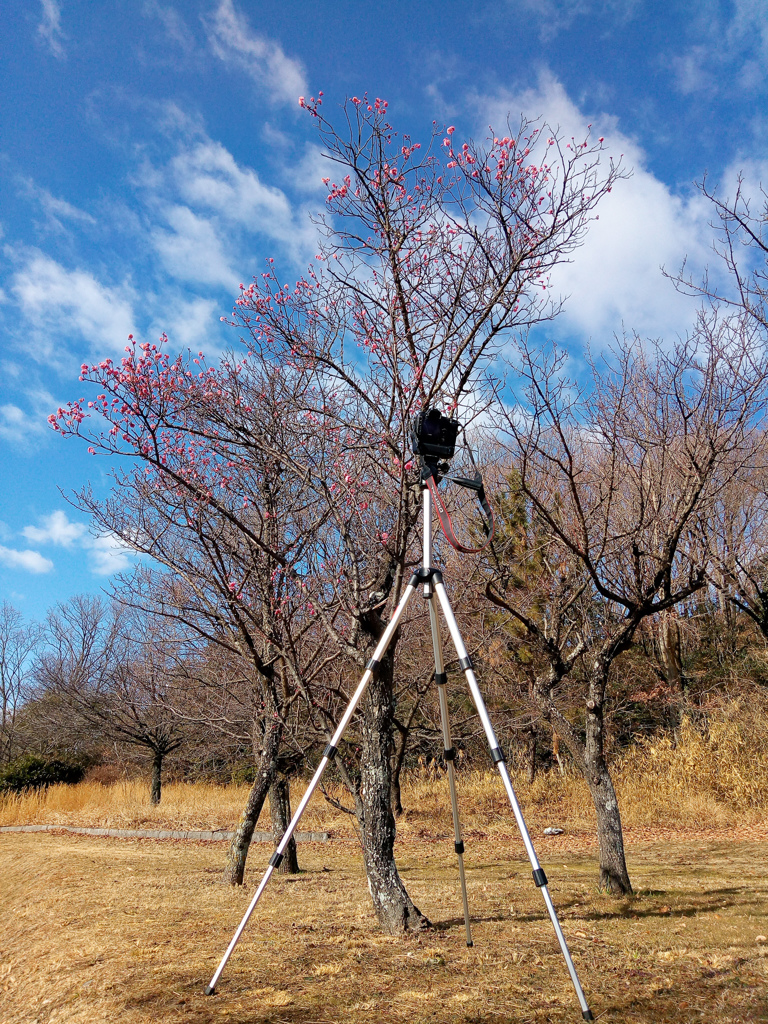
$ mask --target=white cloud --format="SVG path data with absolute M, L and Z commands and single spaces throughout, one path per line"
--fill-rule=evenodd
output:
M 87 530 L 85 525 L 70 521 L 64 511 L 57 510 L 49 515 L 39 517 L 41 526 L 27 526 L 22 531 L 23 536 L 34 543 L 41 544 L 49 543 L 67 548 L 72 548 L 73 544 L 85 536 Z
M 162 24 L 168 38 L 174 42 L 187 54 L 194 49 L 194 39 L 188 27 L 176 9 L 169 5 L 164 5 L 155 0 L 145 0 L 143 7 L 144 16 L 158 18 Z
M 193 283 L 221 286 L 230 291 L 237 289 L 238 274 L 231 266 L 221 234 L 214 222 L 198 215 L 186 206 L 175 205 L 164 208 L 163 214 L 170 230 L 158 227 L 151 231 L 151 240 L 166 270 L 176 279 Z
M 116 536 L 109 534 L 90 539 L 89 548 L 89 560 L 92 572 L 98 575 L 111 575 L 125 570 L 130 567 L 133 551 Z
M 197 132 L 198 140 L 183 148 L 163 167 L 143 166 L 138 181 L 145 191 L 145 202 L 157 219 L 165 222 L 150 229 L 151 242 L 166 271 L 179 281 L 222 287 L 232 294 L 238 283 L 253 272 L 253 256 L 251 250 L 255 236 L 261 235 L 279 244 L 293 260 L 303 263 L 316 252 L 317 232 L 305 207 L 295 207 L 282 189 L 264 184 L 252 168 L 239 164 L 223 145 Z M 303 169 L 295 185 L 302 189 L 307 170 Z
M 111 575 L 129 568 L 134 554 L 133 550 L 114 534 L 105 534 L 95 537 L 89 534 L 85 524 L 71 521 L 63 510 L 57 510 L 48 515 L 39 516 L 39 526 L 27 525 L 21 532 L 26 539 L 40 545 L 48 544 L 63 547 L 69 550 L 78 549 L 85 551 L 91 571 L 97 575 Z M 0 562 L 36 572 L 48 572 L 54 564 L 34 551 L 17 552 L 7 548 L 0 548 Z
M 27 389 L 21 392 L 32 408 L 24 409 L 12 402 L 0 405 L 0 437 L 13 444 L 23 448 L 29 446 L 48 431 L 47 417 L 55 406 L 54 400 L 50 393 L 43 389 Z M 6 376 L 6 380 L 15 378 L 16 374 L 12 372 Z
M 171 161 L 169 169 L 178 192 L 190 204 L 214 212 L 222 220 L 241 230 L 262 233 L 291 248 L 307 243 L 315 235 L 307 217 L 299 224 L 287 195 L 278 188 L 263 184 L 253 169 L 239 165 L 229 151 L 218 142 L 207 140 L 181 153 Z
M 95 225 L 96 221 L 94 217 L 64 200 L 56 197 L 46 189 L 38 185 L 30 178 L 21 178 L 21 185 L 24 192 L 39 203 L 48 219 L 49 226 L 59 230 L 65 230 L 61 220 L 68 220 L 91 225 Z
M 209 24 L 209 42 L 214 53 L 225 62 L 243 70 L 260 86 L 267 89 L 275 100 L 296 105 L 299 96 L 308 92 L 303 66 L 300 62 L 286 55 L 279 43 L 252 31 L 244 15 L 236 9 L 232 0 L 221 0 Z
M 706 91 L 710 95 L 737 86 L 750 93 L 760 89 L 765 85 L 768 65 L 768 4 L 763 0 L 734 0 L 729 4 L 710 3 L 700 17 L 691 19 L 689 33 L 695 40 L 681 53 L 673 53 L 668 59 L 674 71 L 678 90 L 686 95 Z
M 32 550 L 14 550 L 0 545 L 0 564 L 12 569 L 20 569 L 38 574 L 50 572 L 53 568 L 53 562 Z
M 564 136 L 583 138 L 588 123 L 593 122 L 592 137 L 604 135 L 607 153 L 617 158 L 623 153 L 622 165 L 632 171 L 631 178 L 618 182 L 598 208 L 599 220 L 590 226 L 583 246 L 574 251 L 571 262 L 558 267 L 552 277 L 552 294 L 567 297 L 563 315 L 556 322 L 555 331 L 574 332 L 601 345 L 624 327 L 648 335 L 684 333 L 692 324 L 696 301 L 679 294 L 663 276 L 661 267 L 675 273 L 687 256 L 692 273 L 702 270 L 709 256 L 710 212 L 697 194 L 681 199 L 646 169 L 644 153 L 638 145 L 620 132 L 615 119 L 601 114 L 585 115 L 572 102 L 559 82 L 548 74 L 542 74 L 537 87 L 516 95 L 510 93 L 477 100 L 484 124 L 493 123 L 500 131 L 510 113 L 513 126 L 521 111 L 532 118 L 542 116 L 552 128 L 560 128 Z
M 156 319 L 149 333 L 158 335 L 164 331 L 168 334 L 172 348 L 183 347 L 196 347 L 219 329 L 219 321 L 220 311 L 219 306 L 215 301 L 202 298 L 195 298 L 188 300 L 176 297 L 165 303 L 162 321 Z
M 605 25 L 610 17 L 612 21 L 621 23 L 627 21 L 633 14 L 639 5 L 639 0 L 513 0 L 514 6 L 519 7 L 539 22 L 541 41 L 548 41 L 555 37 L 558 33 L 569 29 L 577 18 L 589 16 L 593 19 L 598 19 L 601 25 Z
M 57 0 L 41 0 L 42 17 L 37 26 L 37 32 L 57 58 L 62 59 L 65 55 L 63 44 L 64 35 L 61 26 L 61 15 L 60 6 Z
M 11 289 L 25 318 L 34 331 L 31 345 L 27 345 L 28 355 L 40 360 L 62 364 L 61 339 L 79 335 L 87 344 L 89 351 L 102 356 L 105 351 L 118 351 L 124 347 L 129 333 L 135 333 L 133 310 L 125 288 L 105 286 L 89 272 L 81 269 L 69 270 L 42 252 L 33 252 L 26 260 L 23 267 L 13 275 Z

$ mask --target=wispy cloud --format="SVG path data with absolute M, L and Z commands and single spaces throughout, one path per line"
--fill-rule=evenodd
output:
M 86 525 L 70 521 L 64 511 L 57 510 L 49 515 L 40 517 L 40 526 L 26 526 L 22 531 L 23 536 L 34 543 L 41 544 L 49 543 L 67 548 L 72 548 L 75 542 L 83 538 L 87 532 Z
M 539 25 L 539 33 L 542 41 L 549 41 L 560 33 L 569 29 L 579 17 L 591 17 L 599 20 L 602 25 L 609 18 L 615 23 L 622 24 L 630 18 L 638 7 L 640 0 L 509 0 L 509 4 L 536 20 Z
M 131 566 L 134 552 L 117 537 L 110 534 L 91 539 L 89 546 L 89 559 L 91 570 L 95 575 L 112 575 L 127 569 Z
M 12 569 L 19 569 L 37 574 L 49 573 L 54 567 L 53 562 L 32 550 L 18 550 L 0 546 L 0 564 Z
M 299 61 L 286 55 L 279 43 L 253 31 L 244 15 L 236 9 L 232 0 L 221 0 L 208 24 L 208 39 L 213 52 L 226 63 L 238 68 L 247 74 L 261 87 L 268 91 L 275 101 L 296 105 L 299 96 L 308 92 L 303 65 Z
M 195 45 L 192 33 L 177 9 L 171 5 L 161 3 L 157 0 L 145 0 L 143 7 L 144 16 L 157 18 L 163 26 L 167 37 L 186 53 L 190 53 Z
M 22 266 L 12 277 L 11 290 L 26 321 L 33 333 L 34 344 L 29 344 L 29 335 L 25 334 L 29 355 L 57 366 L 68 365 L 72 356 L 64 341 L 79 338 L 86 342 L 88 353 L 102 355 L 106 352 L 116 352 L 125 345 L 128 334 L 135 331 L 134 313 L 125 287 L 111 287 L 103 284 L 88 271 L 80 269 L 69 270 L 43 252 L 34 251 L 21 255 Z
M 85 550 L 91 572 L 100 576 L 111 575 L 129 568 L 135 555 L 132 549 L 111 532 L 94 537 L 89 533 L 86 524 L 71 521 L 64 510 L 55 510 L 52 514 L 40 516 L 37 525 L 27 525 L 21 532 L 25 539 L 35 544 L 62 547 L 68 550 Z M 48 572 L 53 566 L 52 561 L 33 551 L 15 552 L 7 548 L 0 548 L 0 562 L 5 558 L 5 564 L 11 565 L 14 557 L 13 565 L 37 572 Z
M 735 88 L 751 93 L 763 89 L 768 81 L 768 4 L 763 0 L 734 0 L 728 4 L 715 1 L 706 5 L 705 16 L 690 19 L 688 39 L 667 57 L 678 90 L 685 95 L 706 92 L 711 95 Z
M 162 262 L 164 268 L 175 279 L 201 285 L 218 286 L 234 292 L 238 281 L 238 273 L 232 266 L 226 238 L 213 221 L 196 213 L 185 205 L 169 205 L 161 211 L 167 227 L 156 226 L 151 232 L 151 241 Z
M 63 59 L 65 55 L 63 44 L 64 36 L 61 25 L 61 12 L 59 3 L 55 0 L 41 0 L 42 16 L 37 26 L 37 33 L 49 48 L 52 54 L 59 59 Z
M 48 219 L 48 226 L 60 231 L 64 230 L 63 221 L 67 220 L 81 224 L 95 225 L 96 221 L 94 217 L 63 199 L 54 196 L 51 192 L 35 183 L 31 178 L 19 178 L 19 183 L 21 192 L 39 204 Z
M 0 405 L 0 437 L 9 444 L 22 449 L 33 447 L 48 430 L 47 417 L 54 408 L 54 398 L 45 388 L 21 387 L 14 396 L 18 400 L 24 400 L 27 404 L 27 408 L 23 408 L 14 402 L 8 402 Z M 15 366 L 6 362 L 2 367 L 6 381 L 13 380 Z

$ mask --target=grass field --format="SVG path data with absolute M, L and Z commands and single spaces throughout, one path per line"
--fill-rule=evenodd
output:
M 382 936 L 373 916 L 353 821 L 316 795 L 300 827 L 330 832 L 330 842 L 299 846 L 300 876 L 275 876 L 224 973 L 216 997 L 202 994 L 253 893 L 253 886 L 272 851 L 270 844 L 255 845 L 250 852 L 246 888 L 235 891 L 220 881 L 226 845 L 176 841 L 116 840 L 48 833 L 0 835 L 0 1024 L 90 1024 L 94 1022 L 221 1024 L 390 1024 L 540 1024 L 582 1020 L 574 994 L 498 779 L 491 772 L 460 772 L 459 781 L 475 947 L 465 947 L 446 781 L 415 774 L 405 780 L 403 799 L 408 813 L 398 821 L 397 859 L 407 887 L 435 927 L 416 939 Z M 634 897 L 618 901 L 598 892 L 594 812 L 584 784 L 574 774 L 551 772 L 531 784 L 515 775 L 516 787 L 596 1019 L 614 1024 L 684 1024 L 701 1019 L 726 1024 L 768 1024 L 768 733 L 765 719 L 731 706 L 704 734 L 684 725 L 673 744 L 666 739 L 631 750 L 612 765 L 622 809 Z M 92 782 L 0 798 L 0 825 L 44 823 L 92 826 L 204 829 L 232 827 L 243 805 L 248 787 L 177 784 L 166 786 L 160 807 L 150 807 L 146 782 L 128 779 L 108 787 Z M 541 834 L 547 825 L 562 826 L 566 834 L 553 838 Z
M 219 882 L 224 846 L 179 842 L 99 840 L 43 834 L 0 835 L 2 922 L 0 933 L 0 1019 L 5 1024 L 119 1022 L 321 1024 L 336 1022 L 452 1022 L 562 1022 L 582 1019 L 519 840 L 469 842 L 466 855 L 475 947 L 465 946 L 453 852 L 447 841 L 409 840 L 399 843 L 398 859 L 409 889 L 435 928 L 417 939 L 386 938 L 376 929 L 356 843 L 340 840 L 300 847 L 303 875 L 274 877 L 212 998 L 202 993 L 250 898 L 256 867 L 263 867 L 271 851 L 265 843 L 251 851 L 249 886 L 237 892 Z M 605 1022 L 768 1022 L 768 842 L 717 843 L 694 840 L 629 848 L 629 865 L 638 895 L 618 902 L 595 890 L 595 859 L 588 853 L 540 853 L 595 1018 Z

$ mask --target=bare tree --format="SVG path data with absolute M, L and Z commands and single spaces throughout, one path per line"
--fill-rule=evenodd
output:
M 617 657 L 628 649 L 641 621 L 664 613 L 707 585 L 707 552 L 699 528 L 728 479 L 754 458 L 764 422 L 768 369 L 764 355 L 740 322 L 701 317 L 693 338 L 670 349 L 625 342 L 593 371 L 589 392 L 562 377 L 563 355 L 544 357 L 522 347 L 521 370 L 528 383 L 527 401 L 502 419 L 507 449 L 519 475 L 519 491 L 530 509 L 531 537 L 523 548 L 531 571 L 530 548 L 538 549 L 539 588 L 519 590 L 513 567 L 496 569 L 487 587 L 488 596 L 518 623 L 545 663 L 534 679 L 532 694 L 542 713 L 563 740 L 589 786 L 597 814 L 601 885 L 617 894 L 632 891 L 624 856 L 620 813 L 605 754 L 605 719 L 609 709 L 611 669 Z M 583 721 L 574 722 L 562 712 L 564 682 L 577 677 L 582 695 Z
M 15 752 L 17 715 L 22 705 L 34 655 L 40 640 L 41 633 L 39 625 L 25 623 L 21 613 L 7 602 L 3 602 L 0 612 L 0 764 L 11 760 Z
M 107 606 L 101 598 L 80 595 L 50 611 L 45 622 L 45 643 L 35 664 L 35 679 L 39 713 L 68 718 L 81 726 L 94 732 L 99 739 L 126 743 L 143 749 L 150 756 L 152 765 L 150 799 L 153 804 L 160 803 L 163 761 L 183 743 L 183 731 L 165 706 L 168 678 L 161 645 L 148 643 L 146 625 L 133 621 L 116 605 Z M 136 636 L 141 628 L 141 640 Z
M 725 275 L 705 273 L 703 280 L 695 280 L 684 265 L 679 274 L 670 276 L 680 291 L 703 298 L 713 306 L 746 318 L 760 333 L 765 341 L 768 328 L 768 194 L 763 186 L 759 186 L 760 197 L 757 201 L 745 191 L 745 177 L 740 173 L 733 196 L 723 196 L 704 179 L 699 186 L 701 193 L 711 204 L 715 214 L 713 250 Z

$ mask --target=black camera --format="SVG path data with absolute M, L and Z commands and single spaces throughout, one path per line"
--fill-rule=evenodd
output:
M 460 428 L 459 421 L 443 415 L 436 409 L 424 409 L 411 419 L 411 433 L 413 452 L 423 458 L 440 459 L 450 459 L 454 456 L 457 435 Z

